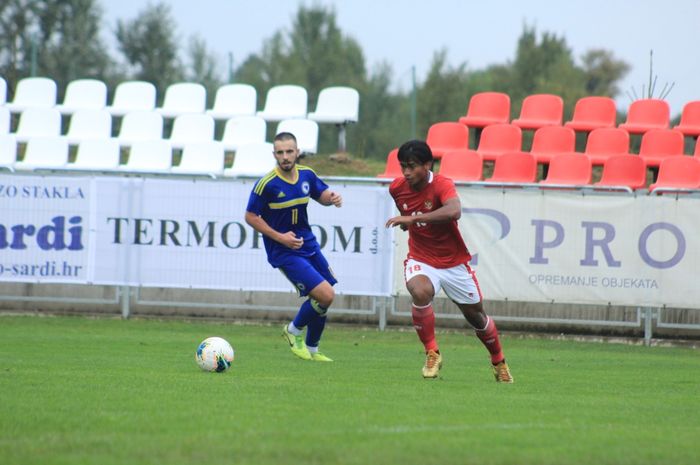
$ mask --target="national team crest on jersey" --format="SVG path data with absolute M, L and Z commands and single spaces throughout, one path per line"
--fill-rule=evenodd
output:
M 428 210 L 432 210 L 433 208 L 433 204 L 431 200 L 427 199 L 426 199 L 424 203 L 425 208 Z
M 309 183 L 305 181 L 304 181 L 301 186 L 301 188 L 303 192 L 305 195 L 309 193 L 310 189 Z

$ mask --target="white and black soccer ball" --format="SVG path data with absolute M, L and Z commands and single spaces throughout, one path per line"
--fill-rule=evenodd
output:
M 234 350 L 228 341 L 220 337 L 209 337 L 200 343 L 196 350 L 195 359 L 200 368 L 206 371 L 213 372 L 223 372 L 229 369 L 234 359 Z

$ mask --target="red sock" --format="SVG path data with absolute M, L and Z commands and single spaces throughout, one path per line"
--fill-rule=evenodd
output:
M 419 338 L 423 344 L 426 352 L 432 350 L 437 352 L 439 349 L 435 337 L 434 326 L 435 328 L 435 317 L 431 303 L 425 306 L 412 305 L 412 314 L 413 324 Z
M 478 330 L 474 330 L 477 336 L 488 350 L 490 354 L 492 364 L 497 364 L 504 360 L 504 357 L 499 339 L 497 328 L 494 321 L 489 317 L 487 315 L 487 323 L 484 329 Z

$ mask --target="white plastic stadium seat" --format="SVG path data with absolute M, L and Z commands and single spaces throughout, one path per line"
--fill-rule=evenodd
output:
M 0 168 L 5 168 L 14 171 L 13 167 L 16 161 L 17 151 L 17 144 L 15 136 L 11 134 L 0 134 Z
M 297 146 L 301 153 L 306 154 L 313 154 L 317 153 L 319 127 L 317 122 L 306 119 L 289 119 L 282 121 L 278 124 L 276 134 L 283 132 L 288 132 L 294 135 L 297 140 Z
M 0 106 L 0 134 L 9 134 L 11 126 L 11 114 L 9 109 L 5 106 Z
M 238 116 L 250 116 L 255 115 L 257 107 L 257 91 L 253 86 L 246 84 L 228 84 L 222 86 L 217 90 L 213 107 L 205 112 L 218 120 L 226 120 Z
M 168 85 L 166 90 L 162 108 L 155 109 L 164 117 L 173 118 L 184 114 L 193 113 L 204 113 L 206 105 L 206 90 L 204 86 L 198 83 L 184 82 Z
M 222 139 L 225 149 L 233 151 L 237 150 L 239 146 L 246 144 L 257 143 L 264 143 L 266 138 L 267 124 L 263 118 L 256 116 L 239 116 L 228 120 L 225 125 Z
M 78 146 L 75 162 L 67 165 L 68 168 L 76 170 L 108 171 L 115 170 L 119 167 L 120 159 L 120 146 L 117 138 L 105 138 L 101 139 L 90 139 L 81 141 Z
M 108 111 L 104 109 L 81 109 L 75 111 L 70 118 L 68 130 L 65 136 L 70 144 L 77 144 L 84 140 L 110 138 L 112 129 L 112 118 Z
M 320 91 L 316 107 L 316 111 L 308 114 L 308 119 L 321 123 L 344 124 L 357 122 L 359 113 L 359 94 L 357 90 L 347 87 L 338 86 L 325 88 Z
M 124 81 L 117 85 L 112 105 L 106 107 L 112 116 L 123 116 L 129 112 L 138 111 L 150 111 L 155 109 L 156 101 L 156 87 L 151 83 L 143 81 Z
M 171 172 L 181 174 L 204 174 L 214 176 L 223 174 L 224 170 L 225 156 L 224 148 L 222 143 L 218 141 L 202 142 L 188 143 L 183 150 L 181 160 L 179 165 L 173 166 Z
M 57 87 L 55 81 L 49 78 L 41 77 L 28 77 L 20 80 L 17 84 L 15 94 L 12 102 L 5 103 L 12 113 L 19 113 L 30 108 L 52 108 L 56 103 Z
M 224 175 L 234 177 L 259 177 L 269 172 L 274 169 L 276 165 L 276 161 L 273 154 L 273 143 L 264 142 L 264 143 L 247 144 L 239 147 L 235 155 L 232 167 L 225 169 Z
M 170 138 L 168 139 L 172 147 L 178 149 L 183 148 L 186 144 L 194 142 L 205 142 L 214 140 L 215 122 L 213 118 L 206 114 L 185 114 L 175 117 Z
M 172 156 L 171 147 L 168 141 L 162 140 L 146 140 L 136 141 L 131 147 L 128 162 L 124 165 L 119 165 L 122 171 L 134 172 L 169 173 L 172 165 Z
M 128 146 L 138 141 L 149 140 L 158 140 L 162 139 L 163 127 L 163 117 L 158 113 L 154 111 L 137 111 L 126 114 L 122 119 L 119 133 L 117 137 L 121 145 Z
M 107 95 L 107 88 L 105 83 L 99 80 L 93 79 L 79 79 L 70 82 L 67 87 L 65 96 L 62 104 L 56 105 L 56 108 L 63 114 L 71 114 L 78 110 L 85 109 L 102 109 L 106 107 Z
M 359 95 L 358 91 L 349 87 L 336 86 L 322 89 L 319 94 L 315 112 L 308 113 L 308 118 L 319 123 L 331 123 L 338 126 L 338 142 L 339 152 L 344 152 L 346 148 L 346 126 L 350 123 L 357 123 L 359 116 Z
M 62 137 L 58 136 L 56 137 L 41 137 L 33 138 L 28 141 L 26 146 L 23 160 L 15 163 L 14 168 L 20 170 L 49 169 L 65 167 L 68 162 L 69 149 L 67 141 Z
M 1 77 L 0 78 L 0 105 L 4 105 L 6 103 L 7 95 L 7 84 L 5 79 Z
M 297 85 L 279 85 L 269 89 L 267 93 L 264 109 L 256 114 L 267 121 L 281 121 L 285 119 L 302 118 L 306 118 L 308 101 L 308 95 L 305 88 Z
M 29 139 L 37 137 L 55 137 L 60 136 L 61 130 L 61 114 L 54 108 L 28 108 L 20 114 L 16 135 L 18 142 L 27 142 Z

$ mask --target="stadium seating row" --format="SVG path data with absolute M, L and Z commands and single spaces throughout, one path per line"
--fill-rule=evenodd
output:
M 493 161 L 506 152 L 521 151 L 523 143 L 522 128 L 510 123 L 496 123 L 483 128 L 476 151 L 487 161 Z M 658 166 L 662 159 L 669 156 L 684 155 L 684 134 L 676 129 L 651 129 L 641 135 L 639 154 L 648 166 Z M 630 150 L 630 135 L 627 130 L 618 127 L 594 128 L 588 135 L 584 153 L 589 156 L 594 165 L 602 165 L 609 156 L 620 154 L 628 154 Z M 575 152 L 576 135 L 573 129 L 565 126 L 543 126 L 534 132 L 530 152 L 535 156 L 538 163 L 548 164 L 554 154 Z M 446 153 L 451 151 L 468 150 L 469 133 L 464 125 L 454 122 L 440 122 L 432 125 L 427 134 L 426 141 L 431 148 L 435 157 L 439 159 Z M 700 144 L 696 144 L 696 151 L 700 149 Z
M 305 118 L 321 123 L 329 123 L 342 125 L 359 120 L 359 93 L 354 88 L 339 86 L 327 87 L 320 91 L 315 111 L 307 113 L 308 94 L 305 88 L 297 85 L 278 85 L 269 89 L 266 96 L 264 108 L 257 112 L 257 91 L 253 86 L 241 83 L 224 85 L 217 89 L 213 107 L 206 110 L 206 88 L 199 83 L 185 82 L 171 84 L 165 91 L 162 107 L 156 107 L 157 90 L 153 84 L 145 81 L 125 81 L 117 84 L 112 103 L 107 105 L 107 85 L 98 79 L 78 79 L 68 83 L 63 102 L 57 103 L 57 85 L 52 79 L 44 77 L 29 77 L 20 80 L 17 84 L 12 101 L 7 101 L 7 83 L 0 76 L 0 105 L 4 105 L 14 114 L 30 108 L 56 108 L 62 114 L 71 114 L 80 109 L 107 109 L 112 116 L 122 116 L 133 111 L 156 111 L 166 118 L 173 118 L 179 115 L 193 113 L 205 113 L 218 120 L 227 120 L 233 117 L 258 115 L 267 121 L 281 121 L 286 119 Z
M 495 158 L 492 176 L 484 180 L 483 174 L 484 158 L 479 152 L 467 150 L 445 152 L 440 162 L 439 173 L 456 181 L 469 182 L 479 182 L 486 181 L 487 184 L 520 186 L 535 185 L 544 188 L 571 188 L 592 187 L 608 190 L 623 190 L 632 191 L 647 188 L 647 163 L 642 157 L 630 154 L 614 154 L 604 160 L 601 178 L 598 182 L 592 184 L 592 159 L 584 154 L 574 153 L 559 153 L 552 156 L 547 176 L 538 182 L 538 164 L 536 156 L 530 152 L 508 151 Z M 649 192 L 658 193 L 691 189 L 700 189 L 700 150 L 697 150 L 694 157 L 687 156 L 669 157 L 660 161 L 657 180 L 649 186 Z M 391 179 L 402 176 L 401 170 L 398 160 L 398 149 L 394 148 L 387 156 L 386 170 L 377 177 Z
M 22 161 L 17 161 L 17 144 L 14 135 L 0 135 L 0 167 L 11 171 L 60 170 L 106 172 L 169 174 L 177 174 L 238 177 L 243 176 L 261 176 L 274 168 L 273 145 L 267 142 L 248 143 L 239 145 L 231 167 L 225 167 L 225 151 L 223 143 L 219 141 L 191 142 L 184 144 L 179 164 L 173 166 L 173 155 L 171 142 L 162 139 L 140 140 L 134 141 L 128 149 L 128 160 L 122 165 L 121 160 L 123 148 L 115 138 L 95 139 L 81 141 L 77 146 L 76 156 L 74 162 L 69 162 L 69 145 L 67 139 L 62 137 L 45 137 L 28 139 Z
M 73 146 L 84 140 L 103 139 L 112 137 L 112 117 L 105 109 L 80 109 L 71 115 L 66 134 L 61 134 L 61 116 L 56 108 L 28 108 L 20 114 L 16 132 L 10 132 L 10 117 L 8 108 L 0 107 L 0 134 L 13 134 L 18 142 L 25 143 L 31 138 L 63 136 Z M 163 134 L 164 122 L 162 115 L 154 111 L 135 111 L 126 114 L 122 119 L 116 138 L 122 146 L 128 146 L 137 140 L 167 139 L 173 148 L 181 149 L 186 143 L 214 141 L 215 136 L 215 120 L 207 114 L 183 114 L 174 118 L 170 136 L 165 138 Z M 267 122 L 259 116 L 237 116 L 226 121 L 221 141 L 227 151 L 235 151 L 240 144 L 266 141 Z M 276 126 L 277 133 L 284 131 L 292 132 L 297 137 L 299 148 L 304 154 L 315 154 L 317 150 L 319 129 L 318 123 L 308 119 L 290 119 L 280 121 Z
M 496 92 L 483 92 L 472 95 L 465 116 L 459 118 L 458 122 L 468 127 L 481 128 L 494 124 L 510 123 L 522 129 L 536 129 L 547 126 L 566 126 L 576 131 L 587 132 L 604 127 L 615 127 L 617 114 L 615 102 L 611 97 L 591 96 L 580 98 L 575 104 L 572 119 L 563 124 L 563 115 L 564 103 L 562 97 L 551 94 L 536 94 L 527 96 L 522 102 L 519 117 L 510 121 L 511 105 L 510 97 L 506 93 Z M 651 129 L 668 129 L 670 125 L 670 108 L 668 102 L 662 99 L 649 98 L 636 100 L 630 104 L 625 121 L 617 126 L 633 134 L 641 134 Z M 700 100 L 686 103 L 682 111 L 680 123 L 674 127 L 688 136 L 700 136 Z

